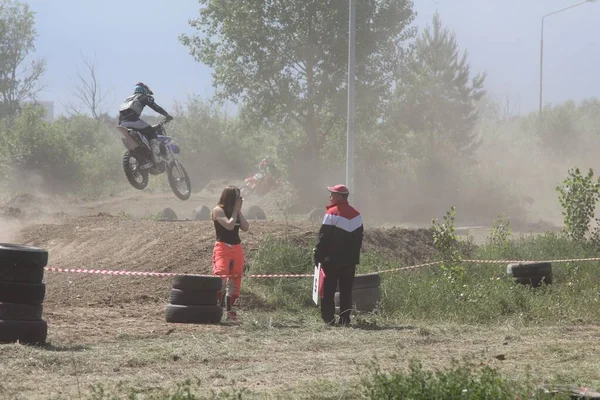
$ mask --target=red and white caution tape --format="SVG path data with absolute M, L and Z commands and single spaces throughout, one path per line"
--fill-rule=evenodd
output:
M 383 273 L 394 272 L 399 271 L 416 269 L 424 267 L 438 265 L 442 263 L 441 261 L 436 261 L 438 262 L 433 262 L 404 267 L 395 268 L 386 270 L 377 271 L 377 273 Z
M 70 268 L 45 267 L 44 269 L 50 272 L 73 273 L 81 273 L 97 275 L 126 276 L 139 276 L 162 277 L 173 277 L 179 275 L 187 275 L 184 273 L 167 273 L 155 272 L 133 271 L 111 270 L 86 269 L 82 268 L 74 269 Z M 238 277 L 267 278 L 297 278 L 312 277 L 312 274 L 252 274 L 250 275 L 246 274 L 244 275 L 220 275 L 223 277 L 234 278 Z
M 164 277 L 171 277 L 181 274 L 171 273 L 150 272 L 136 271 L 131 271 L 109 270 L 85 269 L 81 268 L 75 269 L 62 268 L 50 267 L 45 267 L 44 270 L 51 272 L 76 273 L 84 273 L 98 275 L 105 275 L 128 276 L 141 276 Z
M 469 263 L 474 263 L 485 264 L 487 263 L 495 264 L 526 263 L 558 263 L 571 262 L 594 261 L 600 261 L 600 257 L 596 257 L 594 258 L 583 258 L 567 259 L 545 260 L 462 260 L 462 262 Z
M 147 272 L 141 271 L 102 270 L 94 269 L 87 269 L 81 268 L 75 269 L 51 267 L 44 267 L 45 270 L 51 272 L 74 273 L 83 273 L 97 275 L 126 276 L 171 277 L 179 275 L 187 275 L 184 273 Z M 553 263 L 573 262 L 594 261 L 600 261 L 600 256 L 593 258 L 562 259 L 552 260 L 533 260 L 529 261 L 525 260 L 462 260 L 463 263 L 482 264 L 499 264 L 544 262 Z M 240 277 L 249 278 L 312 278 L 314 274 L 244 274 L 240 275 L 221 275 L 221 277 L 234 278 Z M 427 263 L 378 271 L 376 273 L 384 273 L 410 270 L 442 264 L 441 261 Z

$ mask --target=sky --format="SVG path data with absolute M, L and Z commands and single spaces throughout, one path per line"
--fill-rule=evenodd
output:
M 184 102 L 190 94 L 209 99 L 213 92 L 210 68 L 195 61 L 178 39 L 181 33 L 194 33 L 187 20 L 198 16 L 199 4 L 198 0 L 101 0 L 25 0 L 35 13 L 38 36 L 35 56 L 46 58 L 48 69 L 42 80 L 46 86 L 37 99 L 55 101 L 55 115 L 64 113 L 65 105 L 73 101 L 72 90 L 78 69 L 82 71 L 82 56 L 95 60 L 99 83 L 107 90 L 106 111 L 115 115 L 122 100 L 129 95 L 135 82 L 143 81 L 151 87 L 159 104 L 169 110 L 176 101 Z M 510 98 L 517 112 L 522 113 L 537 110 L 539 98 L 540 33 L 542 15 L 579 2 L 571 0 L 413 0 L 417 17 L 414 23 L 421 32 L 438 10 L 444 25 L 454 30 L 462 50 L 468 51 L 472 72 L 487 72 L 486 88 L 491 96 L 498 99 Z M 596 72 L 600 63 L 600 2 L 585 4 L 546 18 L 544 38 L 544 103 L 560 103 L 570 99 L 577 101 L 587 97 L 600 96 L 600 84 Z

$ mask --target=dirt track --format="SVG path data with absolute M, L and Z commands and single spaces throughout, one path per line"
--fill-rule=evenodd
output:
M 289 391 L 297 386 L 300 393 L 311 387 L 317 394 L 321 378 L 336 379 L 339 365 L 349 366 L 344 373 L 356 380 L 363 372 L 362 365 L 377 355 L 385 366 L 402 364 L 408 356 L 423 358 L 433 366 L 449 363 L 449 357 L 477 354 L 478 360 L 501 366 L 517 376 L 525 363 L 534 364 L 542 377 L 550 376 L 555 354 L 547 349 L 561 341 L 560 354 L 580 352 L 585 356 L 569 359 L 567 371 L 576 371 L 584 357 L 589 373 L 583 378 L 592 379 L 594 354 L 587 346 L 598 333 L 595 327 L 583 327 L 575 335 L 560 328 L 519 331 L 511 327 L 442 327 L 398 325 L 357 328 L 344 333 L 317 325 L 311 313 L 307 316 L 262 313 L 260 301 L 242 301 L 244 310 L 241 324 L 202 325 L 170 324 L 163 319 L 171 282 L 169 278 L 113 276 L 46 272 L 47 295 L 44 304 L 44 318 L 49 324 L 48 346 L 38 349 L 15 345 L 2 346 L 0 371 L 6 378 L 0 386 L 0 398 L 46 398 L 60 394 L 65 398 L 81 398 L 80 390 L 89 391 L 90 384 L 118 385 L 115 376 L 141 387 L 154 387 L 157 381 L 169 386 L 185 378 L 202 378 L 207 388 L 222 387 L 233 363 L 239 384 L 256 391 L 271 390 Z M 190 218 L 192 210 L 200 204 L 214 204 L 216 194 L 205 190 L 188 202 L 181 202 L 169 193 L 130 193 L 91 202 L 23 196 L 13 201 L 23 214 L 9 219 L 9 223 L 0 224 L 0 239 L 42 247 L 50 252 L 50 266 L 68 268 L 95 268 L 121 270 L 193 273 L 209 273 L 214 235 L 212 223 L 201 221 L 158 221 L 147 218 L 166 207 L 172 207 L 181 218 Z M 374 252 L 408 264 L 428 260 L 433 252 L 431 232 L 425 229 L 372 228 L 367 224 L 363 252 Z M 270 219 L 266 221 L 251 221 L 251 230 L 241 236 L 249 260 L 266 236 L 287 237 L 299 246 L 313 246 L 319 225 L 293 215 L 286 224 L 266 198 L 261 203 Z M 507 356 L 503 365 L 495 356 Z M 402 353 L 402 361 L 397 360 L 396 353 Z M 22 378 L 36 375 L 40 380 Z M 289 382 L 290 373 L 298 382 Z M 304 398 L 316 398 L 311 393 Z
M 214 234 L 211 221 L 165 221 L 137 220 L 121 217 L 93 216 L 89 217 L 67 218 L 63 222 L 30 226 L 22 230 L 18 242 L 45 248 L 50 252 L 50 266 L 62 268 L 82 268 L 185 273 L 211 273 L 211 263 Z M 49 286 L 46 303 L 82 305 L 165 302 L 171 280 L 159 278 L 112 277 L 48 272 L 45 279 Z M 373 251 L 410 262 L 417 262 L 427 258 L 432 252 L 431 235 L 425 230 L 389 229 L 367 230 L 363 251 Z M 317 226 L 308 222 L 286 224 L 274 221 L 251 221 L 251 231 L 242 235 L 248 262 L 252 263 L 252 254 L 267 236 L 280 237 L 285 235 L 297 245 L 307 247 L 315 243 Z

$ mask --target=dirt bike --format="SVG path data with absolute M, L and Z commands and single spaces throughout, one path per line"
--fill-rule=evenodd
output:
M 266 175 L 262 172 L 258 172 L 252 176 L 245 179 L 245 185 L 240 189 L 240 193 L 243 198 L 247 198 L 253 195 L 257 195 L 261 197 L 265 195 L 275 187 L 281 184 L 282 180 Z
M 166 135 L 164 126 L 167 122 L 166 119 L 153 126 L 157 133 L 160 146 L 161 156 L 166 161 L 157 165 L 152 162 L 152 154 L 149 142 L 147 138 L 139 132 L 131 128 L 127 128 L 119 125 L 117 128 L 122 135 L 121 139 L 124 145 L 127 150 L 123 157 L 123 167 L 126 178 L 135 189 L 142 190 L 148 186 L 149 174 L 155 175 L 159 175 L 166 172 L 170 186 L 176 196 L 182 200 L 186 200 L 190 198 L 191 192 L 191 186 L 190 179 L 185 169 L 179 160 L 180 148 L 174 143 L 172 143 L 172 137 Z M 148 163 L 149 160 L 152 166 L 142 169 L 141 167 Z

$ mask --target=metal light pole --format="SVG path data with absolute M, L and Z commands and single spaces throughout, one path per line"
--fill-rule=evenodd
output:
M 540 54 L 540 78 L 539 101 L 539 113 L 540 121 L 542 120 L 543 106 L 543 48 L 544 42 L 543 38 L 544 34 L 544 19 L 549 16 L 559 13 L 578 6 L 588 3 L 594 2 L 597 0 L 585 0 L 575 4 L 555 11 L 547 14 L 542 17 L 541 24 L 541 31 Z
M 355 119 L 355 57 L 356 31 L 355 27 L 356 23 L 356 0 L 349 0 L 349 36 L 348 59 L 348 96 L 347 119 L 347 145 L 346 168 L 346 184 L 349 189 L 354 194 L 356 190 L 354 184 L 354 153 Z

